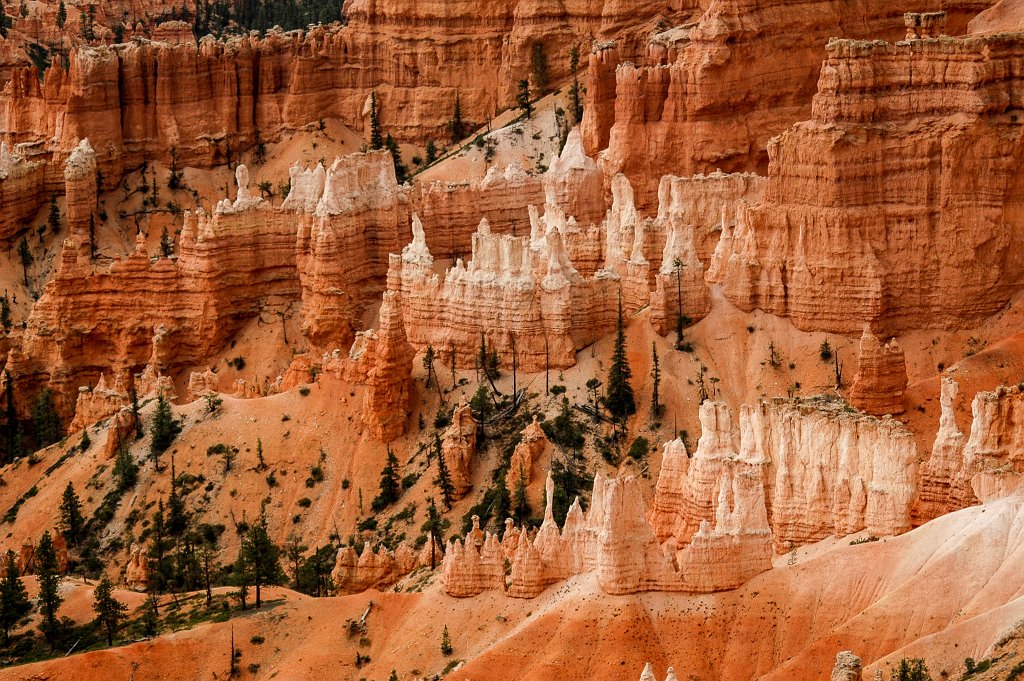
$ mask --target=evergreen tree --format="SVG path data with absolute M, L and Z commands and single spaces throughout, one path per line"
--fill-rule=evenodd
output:
M 5 333 L 10 331 L 12 324 L 11 310 L 8 295 L 5 293 L 0 299 L 0 327 L 2 327 Z
M 81 511 L 81 502 L 75 491 L 72 483 L 68 482 L 63 494 L 62 501 L 59 508 L 59 526 L 66 541 L 70 544 L 77 546 L 83 535 L 86 521 Z
M 429 388 L 430 386 L 433 375 L 433 365 L 435 358 L 435 353 L 432 345 L 428 345 L 427 350 L 423 358 L 423 364 L 426 374 L 425 383 L 425 387 Z
M 8 550 L 5 557 L 4 574 L 0 582 L 0 627 L 3 633 L 3 644 L 8 644 L 10 631 L 22 620 L 28 615 L 32 608 L 27 591 L 20 577 L 15 554 L 12 550 Z
M 108 647 L 113 645 L 113 637 L 119 630 L 127 618 L 128 607 L 113 597 L 113 586 L 105 575 L 93 591 L 94 601 L 93 609 L 97 613 L 96 622 L 100 624 L 105 631 L 108 643 Z
M 53 232 L 57 234 L 60 230 L 61 222 L 61 214 L 57 202 L 57 198 L 55 194 L 53 194 L 49 203 L 48 224 Z
M 146 599 L 143 605 L 143 611 L 140 619 L 140 623 L 143 635 L 149 637 L 157 636 L 159 623 L 158 600 L 155 595 L 150 594 Z
M 137 481 L 139 468 L 135 462 L 128 447 L 123 444 L 118 448 L 113 470 L 113 474 L 118 480 L 118 489 L 122 491 L 127 491 L 133 487 Z
M 531 97 L 529 83 L 528 79 L 521 79 L 518 84 L 518 92 L 516 96 L 516 101 L 517 107 L 521 109 L 526 119 L 532 118 L 533 108 Z
M 435 569 L 435 556 L 440 556 L 443 543 L 442 533 L 444 529 L 446 522 L 437 510 L 433 497 L 427 499 L 428 504 L 427 513 L 427 519 L 422 526 L 420 530 L 428 535 L 431 546 L 431 570 Z
M 134 380 L 133 379 L 129 394 L 132 412 L 134 417 L 136 435 L 136 439 L 141 439 L 143 436 L 143 430 L 137 391 Z
M 35 551 L 35 559 L 39 588 L 38 605 L 41 616 L 40 630 L 53 649 L 61 632 L 61 624 L 57 617 L 57 613 L 63 600 L 59 593 L 60 574 L 56 554 L 50 533 L 45 530 Z
M 59 416 L 54 407 L 52 400 L 52 394 L 49 388 L 44 388 L 40 393 L 33 408 L 33 417 L 36 439 L 40 448 L 45 448 L 59 440 L 62 432 L 62 427 Z
M 376 92 L 372 90 L 371 95 L 370 126 L 370 148 L 376 150 L 384 149 L 384 139 L 380 127 L 378 106 Z
M 267 464 L 265 463 L 264 456 L 263 447 L 261 438 L 258 438 L 257 445 L 257 460 L 258 458 L 257 470 L 261 472 L 267 470 Z
M 4 9 L 2 2 L 0 2 L 0 37 L 7 39 L 8 33 L 8 27 L 9 21 L 13 26 L 13 22 L 9 20 Z
M 389 677 L 388 681 L 399 681 L 399 678 L 395 669 L 392 669 L 391 673 Z
M 404 184 L 409 178 L 409 174 L 407 166 L 403 163 L 399 146 L 389 133 L 386 137 L 385 146 L 392 156 L 396 179 L 399 184 Z
M 435 452 L 438 465 L 438 470 L 435 482 L 441 494 L 442 500 L 447 510 L 450 509 L 454 496 L 454 487 L 444 459 L 441 440 L 439 435 L 435 433 Z
M 440 651 L 445 657 L 452 655 L 453 650 L 447 626 L 445 625 L 443 629 Z
M 466 135 L 466 127 L 462 115 L 460 94 L 457 92 L 455 98 L 453 108 L 453 114 L 447 125 L 450 136 L 450 140 L 452 144 L 458 144 Z M 429 145 L 428 148 L 428 163 L 430 163 L 429 155 Z
M 170 445 L 181 430 L 181 422 L 174 419 L 170 404 L 161 393 L 158 397 L 157 405 L 150 431 L 151 437 L 150 455 L 153 461 L 158 463 L 159 456 L 168 449 Z
M 896 668 L 892 669 L 890 676 L 891 681 L 931 681 L 932 678 L 923 659 L 917 658 L 912 659 L 902 658 Z
M 160 241 L 160 250 L 162 258 L 170 258 L 174 251 L 174 242 L 170 235 L 165 224 L 162 230 Z
M 569 91 L 569 106 L 574 126 L 581 123 L 583 115 L 583 108 L 582 97 L 583 91 L 578 78 L 578 72 L 580 56 L 579 48 L 577 45 L 573 45 L 570 51 L 570 68 L 572 73 L 573 81 Z
M 618 420 L 623 421 L 636 412 L 633 390 L 630 384 L 631 373 L 627 356 L 621 297 L 620 293 L 618 305 L 617 329 L 606 387 L 605 404 L 612 416 Z
M 29 11 L 28 6 L 26 0 L 21 0 L 20 9 L 20 17 L 25 18 L 29 16 Z
M 18 420 L 16 411 L 13 380 L 9 371 L 5 371 L 6 421 L 4 429 L 6 433 L 6 448 L 5 457 L 0 464 L 5 464 L 24 455 L 22 448 L 21 426 Z
M 90 214 L 89 219 L 89 240 L 90 260 L 95 259 L 96 255 L 95 225 L 95 218 L 94 214 Z
M 425 161 L 427 165 L 434 163 L 437 159 L 437 153 L 438 155 L 437 147 L 434 141 L 432 139 L 428 141 L 425 149 L 426 157 Z
M 533 43 L 531 50 L 531 72 L 535 87 L 538 93 L 542 94 L 547 90 L 549 77 L 547 59 L 542 42 L 538 41 Z
M 401 494 L 401 484 L 398 469 L 398 459 L 388 446 L 386 464 L 381 472 L 379 488 L 379 493 L 372 502 L 372 508 L 374 512 L 379 512 L 397 501 Z
M 652 393 L 652 413 L 656 418 L 661 416 L 663 410 L 663 406 L 660 402 L 659 388 L 660 388 L 661 373 L 656 345 L 652 340 L 652 367 L 651 374 L 653 382 Z
M 171 481 L 167 507 L 167 530 L 169 535 L 173 537 L 179 537 L 184 533 L 187 528 L 188 522 L 184 499 L 179 492 L 174 459 L 172 456 L 171 473 Z
M 158 509 L 154 513 L 152 518 L 150 547 L 147 553 L 149 573 L 148 586 L 150 593 L 163 594 L 170 583 L 173 576 L 173 565 L 169 552 L 172 544 L 168 536 L 164 503 L 161 498 L 158 502 Z
M 27 240 L 24 237 L 19 244 L 18 251 L 19 260 L 23 268 L 23 280 L 25 287 L 29 287 L 28 269 L 34 261 L 34 257 L 28 244 Z
M 80 451 L 83 452 L 87 451 L 91 446 L 91 440 L 88 431 L 88 427 L 84 427 L 82 433 L 82 437 L 80 441 L 78 446 Z
M 521 525 L 530 518 L 531 511 L 527 496 L 527 480 L 522 466 L 520 466 L 513 495 L 511 512 L 513 517 Z
M 255 589 L 255 603 L 257 610 L 261 605 L 261 590 L 262 586 L 278 584 L 285 579 L 279 561 L 279 549 L 273 542 L 268 533 L 266 517 L 261 513 L 260 519 L 252 524 L 242 542 L 240 553 L 241 560 Z
M 67 16 L 67 12 L 64 0 L 60 0 L 57 13 L 56 22 L 59 29 L 62 29 L 66 22 Z
M 287 562 L 291 569 L 292 575 L 292 588 L 298 592 L 300 589 L 300 585 L 301 569 L 304 555 L 308 548 L 306 545 L 302 544 L 300 539 L 297 535 L 293 534 L 289 536 L 284 546 L 284 554 Z

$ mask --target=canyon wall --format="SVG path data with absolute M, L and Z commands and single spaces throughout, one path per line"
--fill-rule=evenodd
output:
M 659 178 L 671 174 L 688 175 L 720 169 L 728 171 L 765 171 L 769 159 L 765 151 L 768 141 L 797 121 L 808 119 L 826 43 L 832 37 L 897 39 L 904 36 L 904 12 L 936 10 L 937 4 L 920 0 L 897 6 L 878 0 L 854 4 L 825 0 L 801 3 L 766 3 L 753 0 L 726 0 L 710 4 L 696 22 L 668 27 L 652 36 L 643 55 L 631 56 L 617 46 L 602 45 L 590 56 L 584 135 L 590 155 L 601 152 L 607 176 L 624 172 L 636 186 L 638 205 L 645 209 L 653 207 Z M 949 11 L 949 32 L 962 33 L 971 17 L 990 3 L 944 1 L 941 8 Z
M 136 253 L 97 272 L 81 244 L 70 238 L 65 244 L 59 267 L 30 314 L 19 351 L 11 353 L 6 366 L 27 395 L 45 382 L 54 390 L 61 412 L 69 416 L 79 387 L 95 382 L 101 374 L 126 377 L 148 363 L 167 374 L 185 366 L 205 365 L 246 321 L 262 314 L 287 314 L 294 303 L 302 302 L 303 330 L 314 348 L 348 348 L 367 308 L 374 303 L 383 287 L 387 253 L 397 250 L 397 227 L 408 220 L 405 195 L 397 189 L 390 157 L 384 151 L 341 158 L 325 174 L 311 211 L 294 210 L 302 193 L 317 188 L 315 180 L 296 182 L 288 209 L 275 209 L 249 192 L 246 166 L 237 167 L 238 192 L 234 201 L 223 199 L 212 214 L 186 213 L 176 257 L 151 258 L 140 233 Z
M 1024 282 L 1024 264 L 1019 257 L 1024 216 L 1024 175 L 1020 150 L 1024 135 L 1016 110 L 1024 106 L 1024 43 L 1012 34 L 979 37 L 915 39 L 897 43 L 839 40 L 829 43 L 810 120 L 792 127 L 769 144 L 770 165 L 764 203 L 740 210 L 730 246 L 723 243 L 722 271 L 716 275 L 727 298 L 743 310 L 757 309 L 789 317 L 799 329 L 854 333 L 869 322 L 879 335 L 893 336 L 912 328 L 971 328 L 1002 308 Z

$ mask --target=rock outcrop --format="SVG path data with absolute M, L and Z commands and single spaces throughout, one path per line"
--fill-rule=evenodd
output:
M 904 352 L 894 338 L 884 345 L 873 335 L 869 326 L 865 325 L 860 342 L 857 370 L 849 396 L 850 402 L 859 409 L 871 415 L 900 414 L 905 410 L 903 400 L 908 381 Z
M 981 37 L 917 39 L 895 43 L 836 40 L 828 45 L 810 120 L 792 127 L 770 142 L 768 180 L 763 203 L 741 211 L 720 279 L 726 297 L 743 310 L 759 309 L 790 318 L 799 329 L 853 333 L 869 322 L 879 335 L 892 336 L 911 328 L 971 328 L 1003 307 L 1024 282 L 1024 265 L 1010 254 L 1021 250 L 1024 179 L 1018 150 L 1024 134 L 1013 113 L 1024 89 L 1016 74 L 1024 60 L 1019 36 L 1005 34 Z
M 519 369 L 530 371 L 574 365 L 576 351 L 614 328 L 618 283 L 614 275 L 601 272 L 584 279 L 573 267 L 558 229 L 547 228 L 546 233 L 532 237 L 499 236 L 492 233 L 488 222 L 483 220 L 474 236 L 472 258 L 466 265 L 460 260 L 442 277 L 433 272 L 433 259 L 426 245 L 422 222 L 413 218 L 413 242 L 404 248 L 401 256 L 393 256 L 387 284 L 393 290 L 401 290 L 407 332 L 411 343 L 420 351 L 431 345 L 441 358 L 453 357 L 459 367 L 473 367 L 483 344 L 498 355 L 502 365 L 511 366 L 514 354 Z
M 763 171 L 770 161 L 764 150 L 771 138 L 787 129 L 795 121 L 808 119 L 822 61 L 821 47 L 832 37 L 901 39 L 905 34 L 903 12 L 934 10 L 932 3 L 916 0 L 896 6 L 880 0 L 852 4 L 827 0 L 797 4 L 763 3 L 752 0 L 725 0 L 705 5 L 698 21 L 669 25 L 651 37 L 642 55 L 631 55 L 620 45 L 599 44 L 589 61 L 587 98 L 583 126 L 587 152 L 594 156 L 602 149 L 601 160 L 608 177 L 624 172 L 635 185 L 639 207 L 653 208 L 659 179 L 666 174 L 689 175 L 721 168 L 728 171 Z M 950 30 L 961 31 L 978 7 L 967 2 L 943 3 L 950 12 Z
M 441 455 L 443 456 L 455 495 L 462 496 L 472 488 L 470 468 L 476 454 L 477 424 L 467 403 L 456 407 L 452 415 L 452 422 L 441 436 Z
M 951 510 L 951 488 L 955 476 L 961 469 L 963 462 L 963 451 L 966 438 L 956 422 L 955 404 L 959 391 L 959 386 L 950 376 L 943 376 L 941 380 L 940 397 L 940 415 L 939 424 L 930 457 L 920 467 L 920 489 L 914 511 L 917 524 L 933 519 Z
M 862 672 L 861 659 L 850 651 L 842 651 L 836 655 L 836 662 L 830 677 L 830 681 L 861 681 L 862 677 Z
M 372 588 L 383 589 L 390 586 L 422 564 L 415 550 L 407 543 L 403 542 L 393 551 L 385 547 L 373 548 L 367 544 L 363 548 L 362 553 L 358 553 L 351 545 L 338 550 L 336 562 L 331 574 L 335 589 L 341 594 L 358 593 Z
M 305 336 L 315 349 L 350 347 L 366 310 L 379 298 L 387 268 L 387 253 L 397 251 L 397 225 L 408 223 L 407 201 L 396 185 L 390 154 L 379 152 L 338 159 L 324 175 L 324 184 L 310 213 L 309 183 L 297 182 L 292 190 L 304 200 L 295 199 L 284 209 L 276 209 L 250 193 L 245 166 L 238 166 L 239 192 L 233 201 L 223 200 L 212 215 L 200 209 L 185 214 L 176 258 L 150 258 L 141 234 L 134 254 L 97 272 L 79 262 L 83 245 L 68 239 L 56 273 L 33 308 L 23 338 L 21 351 L 8 366 L 15 380 L 29 388 L 48 383 L 56 393 L 58 409 L 69 416 L 78 388 L 98 379 L 101 373 L 124 378 L 156 358 L 156 368 L 168 375 L 183 367 L 209 365 L 213 357 L 247 320 L 259 314 L 291 315 L 292 306 L 300 302 Z M 77 171 L 68 178 L 69 197 L 76 196 Z M 155 351 L 151 341 L 161 327 L 162 349 Z
M 1009 495 L 1019 488 L 1024 477 L 1024 392 L 1019 388 L 1001 387 L 991 392 L 978 392 L 972 403 L 972 422 L 969 436 L 963 448 L 962 462 L 952 479 L 950 501 L 951 509 L 960 508 L 978 501 L 984 502 Z
M 97 188 L 97 176 L 96 155 L 88 139 L 83 139 L 72 151 L 66 163 L 64 173 L 66 200 L 66 217 L 71 238 L 80 244 L 84 256 L 90 256 L 96 222 Z
M 364 361 L 367 366 L 365 382 L 366 390 L 363 405 L 363 421 L 370 429 L 375 438 L 383 442 L 389 442 L 404 433 L 412 394 L 412 372 L 415 353 L 406 336 L 401 316 L 400 293 L 385 290 L 379 314 L 379 330 L 359 333 L 350 355 L 352 360 Z
M 523 430 L 521 440 L 516 446 L 511 456 L 508 473 L 506 477 L 506 488 L 513 493 L 521 486 L 529 488 L 533 475 L 534 463 L 541 457 L 549 442 L 535 415 L 533 422 Z

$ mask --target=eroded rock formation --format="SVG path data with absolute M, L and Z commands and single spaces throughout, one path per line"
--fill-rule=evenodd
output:
M 849 396 L 850 402 L 859 409 L 871 415 L 899 414 L 904 412 L 903 396 L 908 382 L 905 357 L 902 349 L 894 338 L 883 345 L 872 333 L 869 326 L 865 326 L 860 342 L 857 370 Z
M 897 335 L 905 328 L 969 328 L 1003 307 L 1024 282 L 1021 262 L 1008 254 L 1019 252 L 1024 182 L 1018 150 L 1024 130 L 1009 113 L 1024 91 L 1016 74 L 1023 59 L 1019 39 L 1007 34 L 981 37 L 925 39 L 894 43 L 835 40 L 828 45 L 810 120 L 792 127 L 767 145 L 771 160 L 763 204 L 741 211 L 721 278 L 726 296 L 742 310 L 760 309 L 789 317 L 798 328 L 853 333 L 869 322 L 880 335 Z

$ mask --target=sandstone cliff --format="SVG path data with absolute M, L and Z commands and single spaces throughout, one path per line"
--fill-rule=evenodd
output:
M 768 144 L 770 162 L 764 203 L 741 212 L 720 280 L 727 298 L 744 310 L 758 309 L 790 317 L 798 328 L 853 333 L 869 321 L 878 333 L 891 336 L 910 328 L 969 328 L 1003 307 L 1022 282 L 1022 265 L 1011 254 L 1020 250 L 1022 178 L 1018 149 L 1024 132 L 1011 112 L 1023 93 L 1017 76 L 1022 58 L 1019 39 L 1009 35 L 980 37 L 915 39 L 896 43 L 837 40 L 829 44 L 813 106 L 812 119 L 791 128 Z

